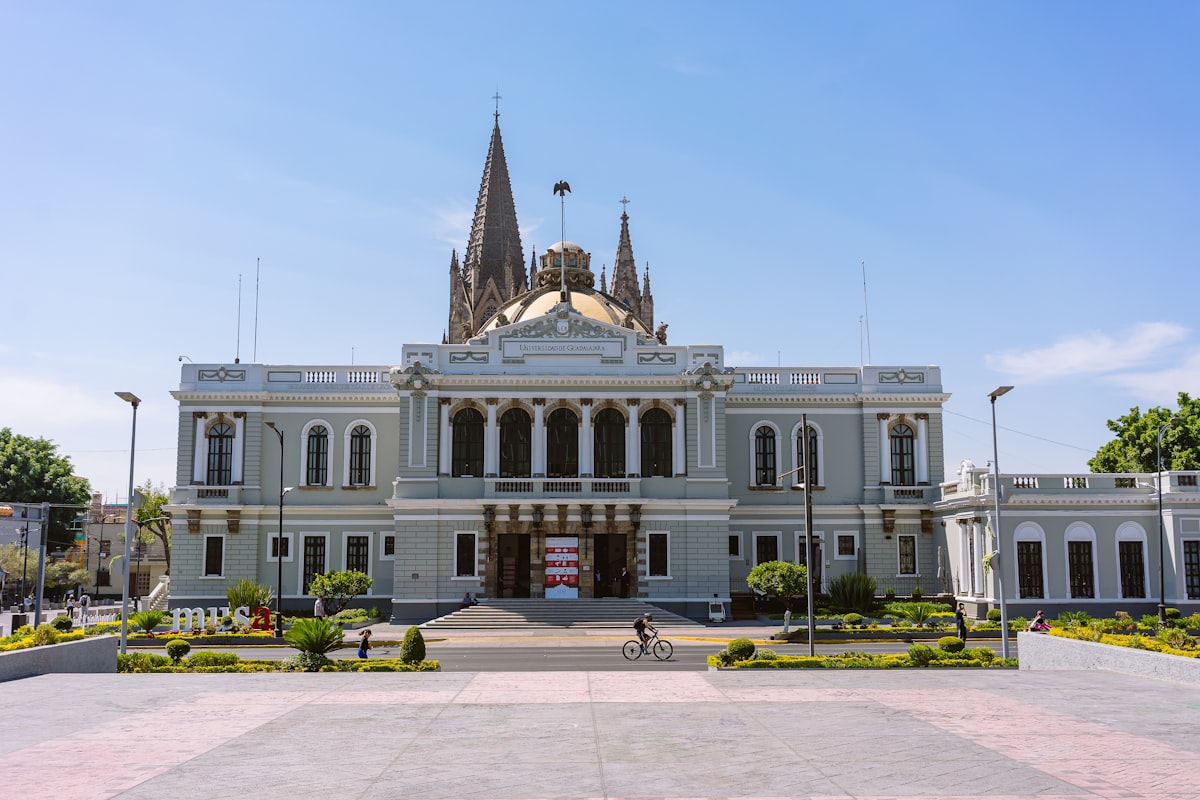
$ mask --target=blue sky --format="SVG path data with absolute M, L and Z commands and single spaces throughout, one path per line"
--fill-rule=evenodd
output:
M 112 392 L 126 389 L 140 395 L 136 482 L 174 483 L 178 360 L 391 365 L 404 342 L 439 341 L 446 324 L 449 251 L 464 248 L 490 133 L 495 93 L 527 259 L 559 239 L 559 207 L 551 185 L 570 180 L 566 235 L 611 269 L 625 195 L 638 265 L 649 264 L 658 317 L 670 325 L 671 343 L 721 342 L 732 365 L 859 365 L 866 266 L 871 362 L 943 367 L 947 465 L 992 458 L 988 392 L 1001 383 L 1018 387 L 999 402 L 1001 466 L 1005 472 L 1078 472 L 1109 435 L 1104 423 L 1134 406 L 1173 405 L 1177 391 L 1200 392 L 1200 344 L 1194 313 L 1198 165 L 1197 7 L 1188 3 L 690 3 L 586 5 L 563 3 L 9 3 L 0 8 L 0 269 L 6 291 L 0 349 L 0 426 L 51 439 L 109 500 L 125 497 L 130 411 Z M 255 259 L 261 261 L 255 331 Z

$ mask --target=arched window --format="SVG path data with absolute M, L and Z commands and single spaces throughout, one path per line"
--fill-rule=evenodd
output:
M 452 422 L 453 430 L 452 477 L 468 476 L 479 477 L 483 475 L 484 444 L 484 416 L 475 408 L 464 408 L 455 414 Z
M 531 422 L 528 413 L 520 408 L 511 408 L 501 416 L 499 423 L 500 431 L 500 477 L 508 478 L 531 477 Z
M 558 408 L 549 414 L 546 424 L 547 477 L 553 478 L 578 477 L 578 416 L 569 408 Z
M 891 471 L 892 484 L 899 486 L 915 486 L 914 433 L 912 428 L 903 423 L 895 425 L 891 430 L 890 437 Z
M 764 424 L 756 430 L 754 439 L 755 445 L 755 485 L 762 486 L 775 486 L 777 472 L 776 449 L 776 438 L 774 430 Z
M 813 486 L 822 486 L 819 471 L 820 461 L 818 451 L 818 438 L 815 429 L 810 425 L 807 431 L 808 444 L 806 450 L 802 432 L 797 431 L 795 446 L 795 467 L 800 468 L 805 466 L 807 454 L 808 474 L 808 479 Z M 799 483 L 805 480 L 804 470 L 800 469 L 796 474 L 793 483 Z
M 357 425 L 351 430 L 350 439 L 348 484 L 354 486 L 366 486 L 371 485 L 371 459 L 372 431 L 365 425 Z
M 662 408 L 651 408 L 642 415 L 640 421 L 641 449 L 641 476 L 646 477 L 672 477 L 673 466 L 672 461 L 672 421 L 670 415 Z
M 232 426 L 224 422 L 219 422 L 208 429 L 208 455 L 206 475 L 206 484 L 212 486 L 226 486 L 232 484 L 232 476 L 234 433 Z
M 321 425 L 314 425 L 307 431 L 305 485 L 312 486 L 324 486 L 328 484 L 329 435 L 327 427 Z
M 594 475 L 598 478 L 625 477 L 625 417 L 616 409 L 609 407 L 603 409 L 596 415 L 593 434 L 594 442 Z

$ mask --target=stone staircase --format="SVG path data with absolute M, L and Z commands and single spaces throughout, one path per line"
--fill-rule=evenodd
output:
M 442 630 L 455 629 L 508 629 L 519 628 L 542 629 L 566 628 L 577 629 L 630 629 L 635 618 L 647 612 L 653 614 L 655 626 L 669 630 L 683 628 L 703 628 L 699 623 L 639 600 L 631 599 L 603 598 L 599 599 L 498 599 L 482 601 L 479 605 L 457 611 L 420 625 L 422 629 Z

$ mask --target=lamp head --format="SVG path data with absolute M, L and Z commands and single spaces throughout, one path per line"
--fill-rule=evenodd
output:
M 1006 394 L 1014 388 L 1013 386 L 1000 386 L 988 394 L 988 397 L 994 402 L 997 398 Z
M 130 403 L 135 408 L 140 404 L 141 400 L 137 396 L 130 392 L 123 392 L 119 391 L 114 394 L 125 401 Z

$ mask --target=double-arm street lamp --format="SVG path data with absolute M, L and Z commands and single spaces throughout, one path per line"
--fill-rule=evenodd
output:
M 1165 561 L 1166 557 L 1164 533 L 1163 489 L 1162 485 L 1164 478 L 1161 445 L 1164 434 L 1176 421 L 1176 417 L 1172 417 L 1159 428 L 1156 439 L 1157 494 L 1158 514 L 1159 540 L 1159 597 L 1158 610 L 1160 627 L 1165 627 L 1166 619 L 1165 590 Z
M 1014 386 L 1000 386 L 987 395 L 991 402 L 993 437 L 993 446 L 994 492 L 995 508 L 994 512 L 996 549 L 1001 555 L 996 566 L 996 570 L 1001 618 L 1001 658 L 1009 659 L 1009 637 L 1008 622 L 1003 575 L 1005 570 L 1004 551 L 1002 545 L 1000 473 L 998 463 L 998 452 L 996 414 L 995 407 L 997 398 L 1011 391 Z
M 135 449 L 136 443 L 136 419 L 140 398 L 130 392 L 115 392 L 116 396 L 132 405 L 132 425 L 129 478 L 127 500 L 128 504 L 125 522 L 124 555 L 124 576 L 122 592 L 121 625 L 119 649 L 122 654 L 126 653 L 128 626 L 129 602 L 129 581 L 130 549 L 134 531 L 133 510 Z
M 284 487 L 284 436 L 282 430 L 278 429 L 273 421 L 266 421 L 265 424 L 277 435 L 279 442 L 280 475 L 279 484 L 280 489 L 278 504 L 279 522 L 275 554 L 277 565 L 277 583 L 275 617 L 275 637 L 283 638 L 283 619 L 281 611 L 282 585 L 283 543 L 284 542 L 283 529 L 284 497 L 293 487 Z

